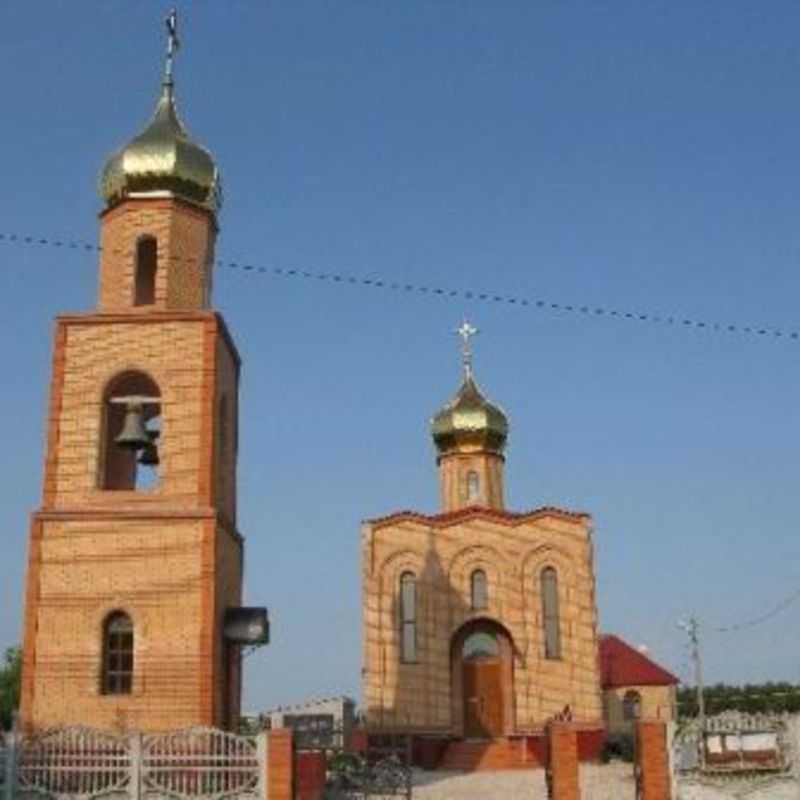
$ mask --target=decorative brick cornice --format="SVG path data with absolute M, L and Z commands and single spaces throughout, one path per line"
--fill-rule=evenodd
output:
M 590 521 L 591 517 L 588 513 L 570 511 L 551 506 L 547 506 L 524 512 L 515 512 L 478 506 L 472 506 L 467 508 L 432 515 L 410 510 L 399 511 L 382 517 L 366 520 L 374 529 L 404 522 L 414 522 L 427 526 L 443 528 L 474 519 L 483 519 L 512 527 L 541 518 L 553 517 L 572 522 Z
M 158 311 L 152 310 L 144 312 L 136 310 L 121 312 L 101 312 L 62 314 L 56 317 L 57 326 L 68 325 L 106 325 L 110 323 L 119 324 L 162 324 L 172 322 L 183 322 L 187 321 L 206 322 L 211 319 L 215 320 L 217 329 L 225 341 L 235 361 L 238 370 L 241 365 L 241 358 L 223 317 L 219 312 L 208 310 L 179 311 L 175 310 Z
M 99 521 L 151 521 L 166 520 L 173 521 L 214 520 L 218 528 L 241 544 L 244 538 L 227 517 L 213 508 L 183 509 L 168 509 L 150 506 L 146 508 L 121 510 L 113 507 L 101 508 L 61 509 L 45 509 L 34 512 L 31 519 L 37 522 L 52 521 L 82 522 Z

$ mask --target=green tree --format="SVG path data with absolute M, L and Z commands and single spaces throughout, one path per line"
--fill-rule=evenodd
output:
M 12 723 L 13 713 L 18 707 L 19 703 L 22 659 L 22 652 L 18 646 L 6 649 L 4 661 L 0 667 L 0 729 L 10 729 Z

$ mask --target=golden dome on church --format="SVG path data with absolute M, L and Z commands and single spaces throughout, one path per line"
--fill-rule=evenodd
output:
M 457 393 L 433 418 L 431 424 L 433 438 L 440 455 L 452 452 L 492 452 L 502 455 L 507 439 L 509 426 L 505 413 L 484 396 L 473 378 L 471 370 L 467 369 L 463 382 Z
M 107 206 L 112 206 L 127 198 L 168 196 L 180 198 L 213 211 L 219 211 L 222 202 L 220 175 L 211 154 L 190 138 L 177 113 L 172 82 L 168 80 L 164 84 L 153 118 L 147 127 L 129 143 L 111 156 L 104 166 L 100 180 L 100 193 Z

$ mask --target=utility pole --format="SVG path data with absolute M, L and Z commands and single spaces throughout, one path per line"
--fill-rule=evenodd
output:
M 705 764 L 705 725 L 706 719 L 703 689 L 702 666 L 699 641 L 699 622 L 693 614 L 687 622 L 680 621 L 677 626 L 688 634 L 691 648 L 691 655 L 694 665 L 700 736 L 700 762 L 702 768 Z

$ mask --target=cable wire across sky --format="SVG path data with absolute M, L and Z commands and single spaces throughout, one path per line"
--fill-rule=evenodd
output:
M 569 313 L 595 318 L 610 318 L 642 323 L 656 324 L 684 329 L 698 329 L 730 334 L 741 334 L 775 340 L 800 341 L 800 331 L 786 330 L 769 326 L 738 323 L 725 323 L 694 319 L 680 315 L 628 311 L 595 305 L 558 302 L 541 298 L 528 298 L 499 293 L 495 291 L 433 286 L 379 277 L 367 277 L 335 272 L 258 265 L 243 261 L 217 259 L 214 263 L 218 267 L 252 273 L 327 282 L 349 286 L 357 286 L 445 298 L 509 305 L 536 310 Z M 102 246 L 79 240 L 67 240 L 50 237 L 0 232 L 0 243 L 24 246 L 39 246 L 101 253 Z
M 798 589 L 767 612 L 757 617 L 738 623 L 723 627 L 718 627 L 711 629 L 716 633 L 729 633 L 755 627 L 768 621 L 789 607 L 800 598 L 800 589 Z

